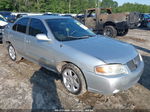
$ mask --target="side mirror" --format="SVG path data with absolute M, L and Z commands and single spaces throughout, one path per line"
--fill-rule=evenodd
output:
M 49 41 L 50 42 L 52 40 L 48 38 L 47 35 L 43 34 L 37 34 L 36 37 L 38 40 L 43 41 Z

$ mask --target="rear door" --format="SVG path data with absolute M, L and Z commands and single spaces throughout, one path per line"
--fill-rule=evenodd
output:
M 23 54 L 24 54 L 25 47 L 25 43 L 23 42 L 25 42 L 25 38 L 27 34 L 26 34 L 28 22 L 29 22 L 29 18 L 23 18 L 19 20 L 14 24 L 10 33 L 10 38 L 13 45 L 17 51 L 18 53 Z

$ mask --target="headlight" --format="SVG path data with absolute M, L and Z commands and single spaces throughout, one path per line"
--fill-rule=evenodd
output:
M 110 76 L 108 75 L 115 75 L 124 74 L 128 74 L 128 71 L 126 67 L 124 66 L 126 65 L 118 64 L 112 64 L 108 65 L 96 66 L 95 69 L 96 74 L 106 75 Z

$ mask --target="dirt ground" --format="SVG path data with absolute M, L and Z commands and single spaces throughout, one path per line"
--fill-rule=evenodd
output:
M 27 111 L 32 112 L 36 109 L 45 109 L 43 110 L 55 109 L 56 112 L 59 109 L 65 109 L 67 112 L 70 109 L 78 111 L 84 111 L 82 110 L 91 111 L 110 111 L 110 109 L 115 112 L 122 109 L 137 110 L 137 112 L 143 111 L 146 112 L 150 111 L 150 54 L 150 30 L 133 29 L 135 30 L 129 30 L 129 34 L 124 37 L 118 37 L 117 39 L 133 44 L 141 53 L 143 57 L 145 64 L 145 69 L 143 74 L 138 84 L 137 84 L 128 90 L 120 92 L 120 93 L 108 96 L 101 95 L 88 92 L 81 96 L 75 96 L 67 93 L 65 89 L 61 86 L 60 77 L 56 74 L 41 67 L 33 63 L 26 60 L 23 60 L 18 63 L 12 62 L 8 57 L 6 49 L 0 44 L 0 112 L 4 109 L 23 109 Z

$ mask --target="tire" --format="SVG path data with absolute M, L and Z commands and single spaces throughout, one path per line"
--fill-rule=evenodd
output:
M 105 26 L 103 33 L 104 36 L 106 36 L 114 38 L 117 36 L 117 31 L 115 27 L 113 26 Z
M 16 51 L 14 47 L 10 44 L 8 46 L 8 53 L 11 60 L 14 61 L 18 62 L 19 61 L 23 58 L 19 56 Z
M 61 71 L 62 79 L 62 83 L 66 90 L 71 93 L 75 95 L 81 95 L 85 93 L 87 91 L 86 86 L 86 82 L 82 72 L 81 72 L 79 68 L 74 65 L 69 63 L 69 64 L 64 65 L 62 68 L 62 73 Z
M 128 29 L 126 29 L 118 31 L 118 36 L 124 36 L 128 33 Z

